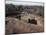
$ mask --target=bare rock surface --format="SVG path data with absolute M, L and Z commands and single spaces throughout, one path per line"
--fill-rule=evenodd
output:
M 18 19 L 14 17 L 6 17 L 6 21 L 8 21 L 8 22 L 6 26 L 6 33 L 20 33 L 33 32 L 43 32 L 44 30 L 44 19 L 40 16 L 32 14 L 27 14 L 29 15 L 24 16 L 26 15 L 22 16 L 21 15 L 21 20 Z M 32 19 L 31 20 L 33 19 L 37 21 L 37 24 L 29 23 L 28 24 L 28 19 Z

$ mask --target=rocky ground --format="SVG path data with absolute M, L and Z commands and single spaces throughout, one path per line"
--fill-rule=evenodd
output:
M 37 32 L 43 32 L 44 30 L 44 19 L 42 17 L 31 14 L 25 16 L 21 16 L 21 19 L 13 17 L 6 17 L 7 24 L 6 27 L 6 33 L 24 33 Z M 29 18 L 31 20 L 29 23 Z M 33 20 L 34 18 L 34 22 L 31 22 Z M 35 23 L 35 21 L 36 21 L 36 22 Z
M 6 12 L 6 21 L 5 21 L 6 23 L 5 23 L 5 27 L 7 28 L 5 30 L 6 30 L 6 35 L 8 34 L 18 34 L 18 33 L 35 33 L 35 32 L 44 32 L 44 17 L 43 17 L 44 15 L 43 15 L 42 7 L 40 8 L 39 7 L 37 8 L 37 7 L 33 7 L 33 9 L 32 8 L 30 9 L 30 7 L 27 8 L 24 7 L 25 8 L 24 10 L 23 9 L 21 13 L 17 15 L 16 12 L 18 12 L 18 11 L 11 12 L 10 11 L 8 12 L 8 11 Z M 36 8 L 37 10 L 35 10 Z M 41 9 L 41 10 L 40 9 Z M 41 11 L 42 11 L 42 12 Z M 9 12 L 10 12 L 10 13 Z M 14 12 L 15 12 L 15 13 Z M 13 14 L 12 13 L 13 13 Z M 9 14 L 9 15 L 8 15 Z M 11 14 L 11 15 L 10 15 Z M 13 15 L 14 14 L 14 15 Z

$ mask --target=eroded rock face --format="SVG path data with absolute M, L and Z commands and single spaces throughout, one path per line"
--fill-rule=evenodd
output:
M 18 19 L 14 17 L 6 17 L 6 19 L 8 22 L 6 26 L 6 32 L 9 33 L 20 33 L 33 32 L 43 32 L 44 30 L 44 21 L 42 17 L 32 14 L 27 15 L 25 16 L 26 15 L 22 16 L 21 15 L 21 20 Z M 28 24 L 29 19 L 31 20 L 31 24 L 30 21 Z M 37 24 L 35 24 L 36 22 L 34 21 L 37 21 Z M 32 21 L 32 19 L 33 19 L 33 20 Z

